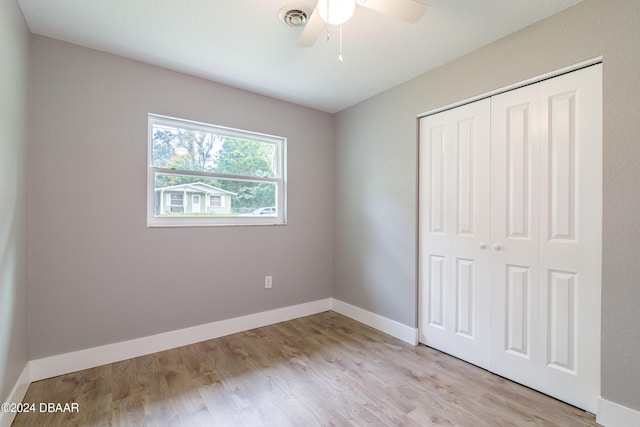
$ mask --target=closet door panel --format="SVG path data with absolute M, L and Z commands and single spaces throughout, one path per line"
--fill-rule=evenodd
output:
M 540 83 L 542 128 L 540 143 L 541 162 L 540 229 L 540 290 L 542 301 L 540 312 L 540 327 L 543 338 L 544 356 L 540 390 L 580 407 L 594 412 L 597 407 L 596 398 L 600 392 L 600 345 L 602 214 L 602 103 L 601 65 L 596 65 Z
M 431 236 L 440 235 L 446 237 L 449 226 L 445 227 L 446 214 L 448 214 L 448 208 L 445 204 L 446 190 L 446 175 L 448 171 L 447 158 L 447 143 L 446 139 L 450 130 L 443 126 L 437 126 L 430 129 L 425 148 L 428 152 L 425 157 L 429 166 L 426 170 L 426 178 L 425 182 L 428 183 L 429 197 L 428 203 L 430 212 L 428 216 L 429 220 L 428 227 Z
M 489 150 L 489 100 L 485 100 L 421 119 L 420 128 L 420 287 L 420 341 L 428 345 L 459 357 L 483 367 L 487 367 L 489 326 L 488 301 L 489 269 L 488 257 L 489 219 L 489 181 L 490 177 Z
M 475 226 L 474 215 L 476 195 L 477 191 L 475 179 L 475 171 L 477 154 L 477 144 L 475 132 L 477 125 L 475 118 L 470 118 L 457 122 L 456 137 L 455 143 L 456 145 L 455 173 L 456 191 L 456 232 L 458 236 L 473 236 L 475 231 Z
M 426 294 L 429 306 L 427 312 L 427 316 L 426 320 L 429 327 L 445 329 L 445 321 L 444 316 L 446 311 L 445 306 L 445 287 L 447 283 L 446 276 L 447 271 L 445 265 L 446 257 L 441 255 L 437 255 L 429 254 L 429 264 L 426 270 L 428 273 L 426 290 Z
M 539 241 L 539 156 L 539 119 L 540 109 L 538 92 L 534 86 L 530 86 L 492 97 L 491 144 L 492 178 L 491 183 L 491 304 L 492 308 L 491 329 L 490 369 L 499 374 L 525 384 L 536 383 L 540 368 L 536 361 L 542 358 L 538 326 L 539 306 L 539 268 L 538 263 Z
M 547 110 L 542 112 L 548 116 L 548 134 L 543 137 L 543 142 L 546 146 L 544 153 L 547 166 L 546 173 L 548 206 L 546 214 L 548 218 L 547 239 L 556 241 L 575 242 L 576 236 L 577 169 L 576 134 L 577 119 L 576 114 L 576 90 L 549 96 Z
M 531 169 L 533 160 L 532 149 L 535 144 L 532 133 L 532 106 L 529 102 L 521 105 L 510 105 L 505 112 L 504 122 L 505 130 L 504 147 L 505 151 L 501 166 L 501 173 L 505 175 L 505 181 L 506 187 L 505 198 L 507 221 L 506 238 L 513 238 L 530 239 L 531 227 L 531 203 L 530 196 L 531 192 L 532 178 L 529 173 Z
M 599 392 L 600 291 L 602 186 L 601 103 L 600 66 L 594 66 L 496 96 L 492 100 L 492 240 L 496 247 L 492 255 L 492 336 L 490 370 L 587 410 L 595 411 Z M 528 291 L 513 272 L 530 272 Z
M 476 328 L 474 322 L 475 313 L 476 287 L 475 278 L 474 270 L 478 267 L 473 259 L 456 258 L 455 283 L 455 334 L 473 339 L 476 332 Z
M 531 303 L 531 269 L 528 267 L 512 265 L 506 265 L 505 269 L 507 273 L 504 286 L 505 294 L 504 316 L 505 318 L 505 341 L 504 345 L 505 351 L 529 360 L 531 356 L 530 352 L 531 346 L 530 333 L 531 329 L 530 325 L 531 319 L 530 313 L 532 308 Z

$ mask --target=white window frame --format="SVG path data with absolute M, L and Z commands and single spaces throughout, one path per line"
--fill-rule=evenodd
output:
M 286 225 L 286 151 L 287 139 L 283 137 L 225 127 L 199 122 L 149 113 L 148 117 L 147 196 L 147 227 L 216 226 L 273 225 Z M 276 148 L 276 157 L 274 167 L 276 178 L 271 178 L 196 171 L 161 168 L 153 166 L 153 124 L 157 124 L 238 138 L 247 139 L 274 144 Z M 155 205 L 155 177 L 156 173 L 184 176 L 210 178 L 217 178 L 264 183 L 276 183 L 276 205 L 277 215 L 267 217 L 246 215 L 241 216 L 189 217 L 163 217 L 154 215 Z

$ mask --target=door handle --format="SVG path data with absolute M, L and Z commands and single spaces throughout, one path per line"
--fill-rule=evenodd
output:
M 500 251 L 502 250 L 502 246 L 499 244 L 497 243 L 493 245 L 494 250 L 496 251 Z

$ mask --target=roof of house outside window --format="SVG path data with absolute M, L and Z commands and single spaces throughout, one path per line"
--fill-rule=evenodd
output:
M 183 184 L 177 185 L 164 187 L 155 189 L 156 192 L 161 191 L 178 191 L 194 193 L 205 193 L 209 195 L 219 195 L 223 194 L 232 195 L 237 195 L 235 193 L 212 186 L 201 182 L 197 182 L 193 183 Z

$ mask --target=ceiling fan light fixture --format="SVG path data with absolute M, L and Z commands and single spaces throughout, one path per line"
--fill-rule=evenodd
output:
M 356 6 L 356 0 L 318 0 L 317 8 L 321 18 L 330 25 L 340 25 L 346 22 L 353 16 Z

